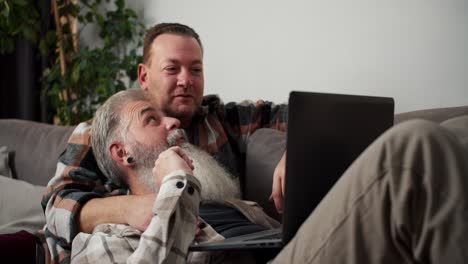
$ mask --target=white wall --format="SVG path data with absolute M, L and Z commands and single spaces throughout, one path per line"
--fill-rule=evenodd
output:
M 468 0 L 331 0 L 305 1 L 239 0 L 233 1 L 211 0 L 173 0 L 167 1 L 145 0 L 129 3 L 143 14 L 145 23 L 149 26 L 159 22 L 179 22 L 191 25 L 200 34 L 205 47 L 205 93 L 219 93 L 224 101 L 262 98 L 276 102 L 286 102 L 290 90 L 322 91 L 338 93 L 392 96 L 396 102 L 396 113 L 426 108 L 468 105 Z

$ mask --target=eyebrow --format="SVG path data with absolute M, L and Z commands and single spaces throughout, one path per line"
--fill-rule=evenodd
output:
M 143 116 L 145 113 L 150 112 L 157 112 L 156 108 L 149 106 L 144 108 L 140 111 L 139 116 Z
M 180 61 L 175 59 L 168 59 L 165 61 L 176 64 L 180 64 Z M 194 60 L 193 60 L 191 64 L 193 65 L 196 64 L 203 64 L 203 61 L 198 59 Z

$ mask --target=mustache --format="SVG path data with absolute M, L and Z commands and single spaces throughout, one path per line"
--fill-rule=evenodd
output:
M 188 143 L 188 138 L 186 132 L 182 129 L 176 129 L 170 133 L 167 137 L 167 141 L 168 147 L 176 146 L 180 146 L 183 143 Z

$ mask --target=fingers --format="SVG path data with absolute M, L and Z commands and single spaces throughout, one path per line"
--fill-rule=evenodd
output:
M 273 200 L 277 211 L 282 214 L 283 210 L 283 202 L 285 186 L 285 170 L 286 156 L 286 152 L 285 152 L 275 168 L 273 178 L 272 193 L 270 197 L 270 201 Z
M 284 197 L 285 187 L 285 175 L 283 174 L 281 178 L 280 176 L 281 188 L 282 197 Z
M 201 231 L 201 224 L 202 222 L 198 219 L 197 219 L 195 231 L 195 235 L 198 236 L 196 235 L 200 235 Z
M 269 199 L 271 200 L 269 201 L 273 200 L 276 209 L 278 213 L 282 213 L 283 211 L 283 199 L 282 180 L 278 175 L 277 175 L 273 177 L 273 180 L 272 193 Z
M 172 147 L 162 152 L 154 163 L 154 167 L 152 171 L 153 175 L 156 179 L 155 185 L 158 190 L 162 182 L 164 177 L 169 174 L 178 170 L 182 170 L 189 174 L 193 174 L 194 167 L 193 162 L 180 147 L 176 146 L 177 147 Z
M 168 149 L 171 150 L 172 150 L 182 158 L 192 170 L 194 170 L 193 161 L 179 146 L 175 146 Z

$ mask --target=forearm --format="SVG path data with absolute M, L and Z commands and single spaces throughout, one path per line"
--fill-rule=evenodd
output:
M 153 193 L 154 194 L 138 195 L 128 195 L 114 196 L 103 198 L 98 198 L 90 200 L 83 206 L 80 213 L 77 218 L 79 229 L 80 232 L 91 233 L 96 226 L 104 223 L 123 224 L 127 224 L 141 231 L 145 231 L 151 220 L 152 214 L 152 207 L 157 195 Z
M 124 196 L 115 196 L 103 198 L 97 198 L 89 200 L 86 204 L 84 204 L 78 217 L 78 223 L 79 231 L 86 233 L 91 233 L 97 225 L 105 223 L 124 224 L 128 224 L 126 219 L 126 215 L 129 208 L 134 197 L 130 195 L 126 195 Z

